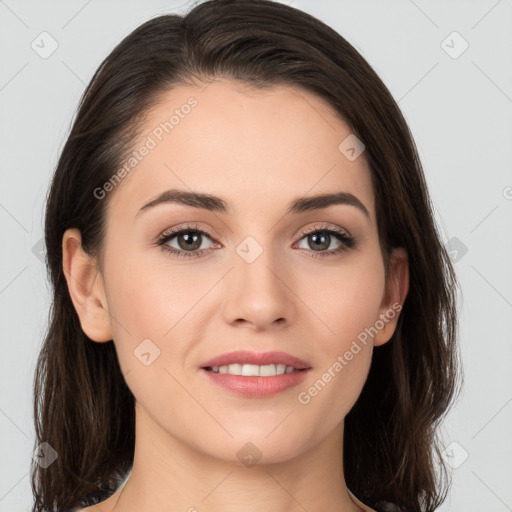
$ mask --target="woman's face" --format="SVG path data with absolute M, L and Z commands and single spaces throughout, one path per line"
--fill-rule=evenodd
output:
M 379 243 L 370 170 L 361 147 L 348 138 L 352 131 L 323 100 L 303 90 L 280 85 L 264 91 L 244 90 L 230 81 L 220 80 L 203 87 L 178 87 L 166 93 L 145 119 L 141 135 L 119 183 L 105 186 L 99 200 L 109 199 L 101 287 L 96 290 L 109 314 L 109 333 L 102 339 L 95 331 L 87 333 L 98 342 L 112 337 L 126 382 L 136 399 L 139 418 L 154 435 L 180 442 L 196 450 L 227 461 L 241 461 L 247 453 L 262 462 L 282 461 L 302 453 L 333 433 L 358 398 L 368 374 L 374 345 L 385 343 L 393 333 L 407 286 L 404 275 L 386 286 L 383 259 Z M 258 354 L 276 350 L 301 359 L 309 369 L 265 377 L 213 374 L 203 366 L 213 358 L 239 349 Z M 210 199 L 205 207 L 196 200 L 187 205 L 165 200 L 143 208 L 170 189 L 221 197 L 221 205 Z M 340 194 L 340 201 L 324 205 L 305 198 L 326 194 Z M 159 246 L 161 235 L 179 229 L 190 231 L 170 236 Z M 298 206 L 288 213 L 287 209 L 298 200 Z M 228 372 L 235 372 L 242 367 L 230 366 Z

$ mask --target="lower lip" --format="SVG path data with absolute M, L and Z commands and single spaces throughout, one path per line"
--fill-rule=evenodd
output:
M 208 370 L 203 369 L 201 369 L 212 382 L 230 391 L 242 396 L 256 398 L 270 397 L 300 384 L 306 377 L 309 373 L 311 369 L 296 371 L 290 373 L 266 377 L 254 376 L 244 376 L 218 373 Z

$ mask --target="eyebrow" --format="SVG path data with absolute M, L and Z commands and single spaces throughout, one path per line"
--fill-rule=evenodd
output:
M 220 197 L 205 193 L 195 192 L 176 189 L 171 189 L 162 193 L 141 207 L 136 217 L 142 212 L 161 204 L 172 203 L 189 206 L 214 212 L 225 213 L 232 213 L 232 209 L 228 207 L 228 203 Z M 286 213 L 301 213 L 309 211 L 323 209 L 333 205 L 348 205 L 358 208 L 370 220 L 370 215 L 367 209 L 361 201 L 351 193 L 341 191 L 334 193 L 319 194 L 313 196 L 296 198 L 289 203 Z

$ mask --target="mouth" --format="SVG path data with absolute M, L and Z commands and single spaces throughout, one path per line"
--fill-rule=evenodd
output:
M 208 378 L 208 382 L 213 383 L 228 391 L 245 397 L 258 398 L 270 397 L 300 384 L 311 371 L 311 366 L 301 359 L 283 352 L 266 352 L 260 353 L 248 351 L 236 351 L 219 356 L 204 363 L 200 368 Z
M 308 368 L 297 368 L 283 364 L 276 364 L 260 365 L 235 363 L 234 364 L 219 366 L 211 366 L 205 367 L 202 369 L 216 373 L 250 377 L 273 377 L 278 375 L 289 374 L 289 373 L 306 371 Z

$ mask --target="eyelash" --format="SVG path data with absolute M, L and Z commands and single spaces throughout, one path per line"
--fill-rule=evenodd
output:
M 177 250 L 165 244 L 178 235 L 182 233 L 197 233 L 205 236 L 215 242 L 214 238 L 208 233 L 196 226 L 188 225 L 175 228 L 161 234 L 156 244 L 162 247 L 162 250 L 166 251 L 179 258 L 189 259 L 201 256 L 202 253 L 210 250 L 208 249 L 189 251 Z M 356 247 L 356 239 L 348 235 L 342 230 L 326 226 L 323 226 L 302 232 L 300 236 L 299 241 L 310 234 L 325 233 L 334 235 L 341 243 L 340 247 L 334 250 L 317 252 L 318 251 L 312 251 L 311 257 L 318 258 L 322 258 L 336 255 Z

